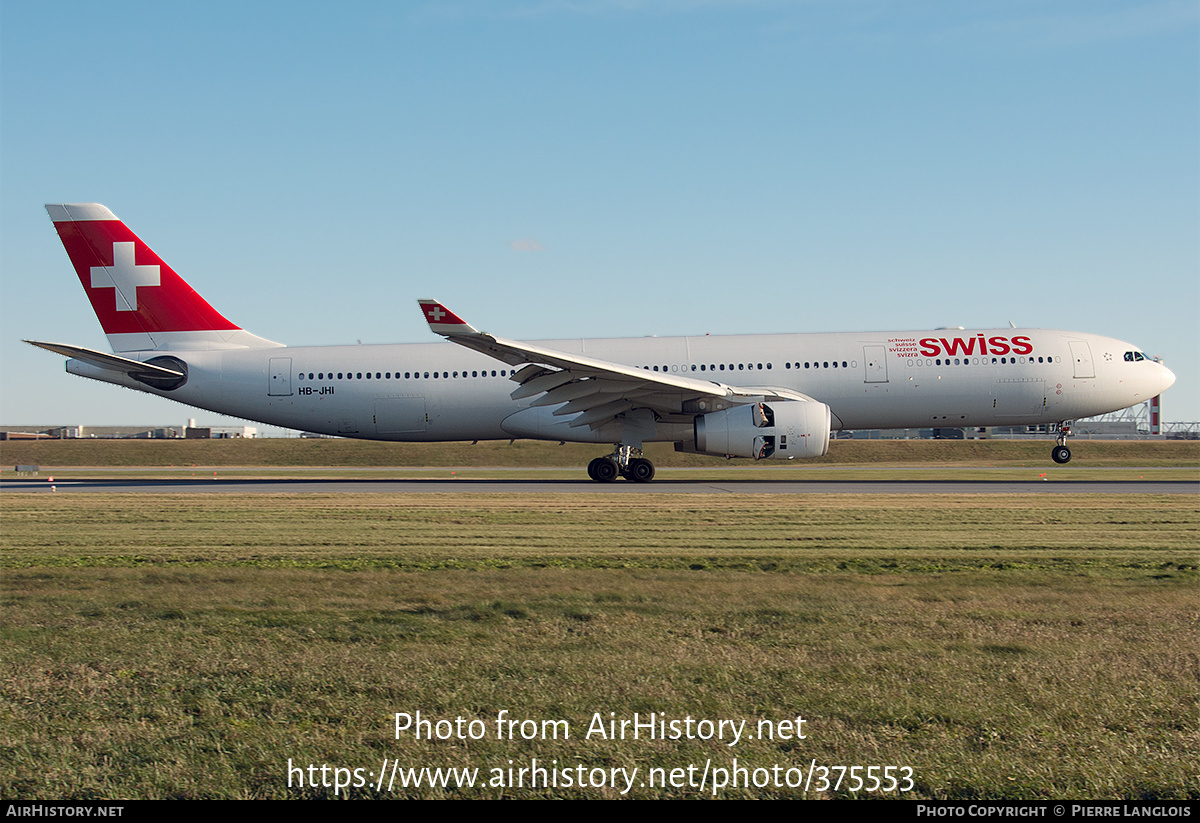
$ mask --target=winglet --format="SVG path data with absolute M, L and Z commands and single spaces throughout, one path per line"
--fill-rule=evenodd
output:
M 422 299 L 418 301 L 422 308 L 431 331 L 446 336 L 457 334 L 480 334 L 477 330 L 468 324 L 436 300 Z

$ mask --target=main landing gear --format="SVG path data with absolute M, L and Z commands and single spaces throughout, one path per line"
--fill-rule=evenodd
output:
M 656 470 L 652 462 L 642 456 L 642 450 L 629 446 L 617 446 L 612 455 L 593 459 L 588 466 L 588 474 L 591 479 L 598 482 L 611 482 L 619 476 L 637 482 L 646 483 L 653 479 Z
M 1073 434 L 1071 427 L 1069 422 L 1065 421 L 1059 424 L 1059 432 L 1055 446 L 1052 450 L 1051 455 L 1054 462 L 1058 464 L 1065 464 L 1069 462 L 1071 458 L 1071 451 L 1066 444 L 1066 439 Z

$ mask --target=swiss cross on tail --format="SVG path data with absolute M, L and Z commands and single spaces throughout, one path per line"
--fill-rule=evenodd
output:
M 472 327 L 448 309 L 438 301 L 425 299 L 419 301 L 430 328 L 433 332 L 444 335 L 459 334 L 478 334 L 477 330 Z
M 156 265 L 135 265 L 135 242 L 114 242 L 112 246 L 114 263 L 110 266 L 95 266 L 90 268 L 92 289 L 113 287 L 115 295 L 115 310 L 120 311 L 137 311 L 137 286 L 161 286 L 160 267 Z

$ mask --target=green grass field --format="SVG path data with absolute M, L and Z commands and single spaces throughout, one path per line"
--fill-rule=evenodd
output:
M 605 448 L 578 444 L 537 443 L 533 441 L 429 444 L 378 443 L 342 440 L 232 440 L 88 440 L 0 442 L 0 481 L 15 478 L 15 465 L 40 465 L 39 477 L 63 480 L 121 478 L 136 479 L 211 477 L 381 479 L 582 479 L 587 462 Z M 652 444 L 646 452 L 658 467 L 660 480 L 709 480 L 727 476 L 732 468 L 742 480 L 889 480 L 911 478 L 966 481 L 1177 480 L 1200 481 L 1200 441 L 1139 442 L 1082 441 L 1074 445 L 1076 456 L 1070 465 L 1060 466 L 1049 461 L 1049 441 L 834 441 L 828 456 L 819 460 L 757 462 L 675 453 L 668 444 Z
M 403 468 L 422 467 L 566 467 L 581 470 L 591 458 L 606 452 L 606 446 L 546 443 L 526 440 L 471 443 L 386 443 L 342 439 L 82 440 L 0 442 L 0 467 L 9 472 L 16 464 L 34 464 L 50 470 L 66 467 L 150 467 L 158 469 L 193 467 L 245 467 L 268 468 L 305 467 Z M 765 462 L 800 469 L 806 466 L 907 466 L 927 464 L 950 467 L 1055 467 L 1049 457 L 1052 440 L 1032 441 L 872 441 L 834 440 L 826 457 L 792 463 Z M 1195 470 L 1200 464 L 1200 441 L 1070 441 L 1075 457 L 1069 468 L 1129 466 L 1175 467 Z M 712 468 L 755 465 L 747 460 L 729 462 L 719 457 L 675 453 L 670 444 L 649 444 L 647 454 L 660 468 Z
M 3 584 L 3 796 L 11 798 L 283 797 L 619 797 L 633 797 L 1198 798 L 1198 507 L 1192 496 L 1010 496 L 496 495 L 62 495 L 5 493 L 0 499 Z M 636 716 L 680 722 L 680 737 L 605 739 L 594 721 L 630 721 Z M 396 732 L 395 716 L 419 713 L 435 740 Z M 478 769 L 416 776 L 420 786 L 400 786 L 406 768 Z M 701 721 L 724 722 L 725 739 L 703 739 Z M 545 766 L 558 786 L 528 784 Z M 501 716 L 533 723 L 503 729 Z

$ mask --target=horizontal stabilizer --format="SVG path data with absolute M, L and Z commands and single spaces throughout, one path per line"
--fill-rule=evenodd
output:
M 131 376 L 137 375 L 164 378 L 178 378 L 186 376 L 182 371 L 139 361 L 111 354 L 71 345 L 25 340 L 29 344 L 106 369 L 125 373 Z

